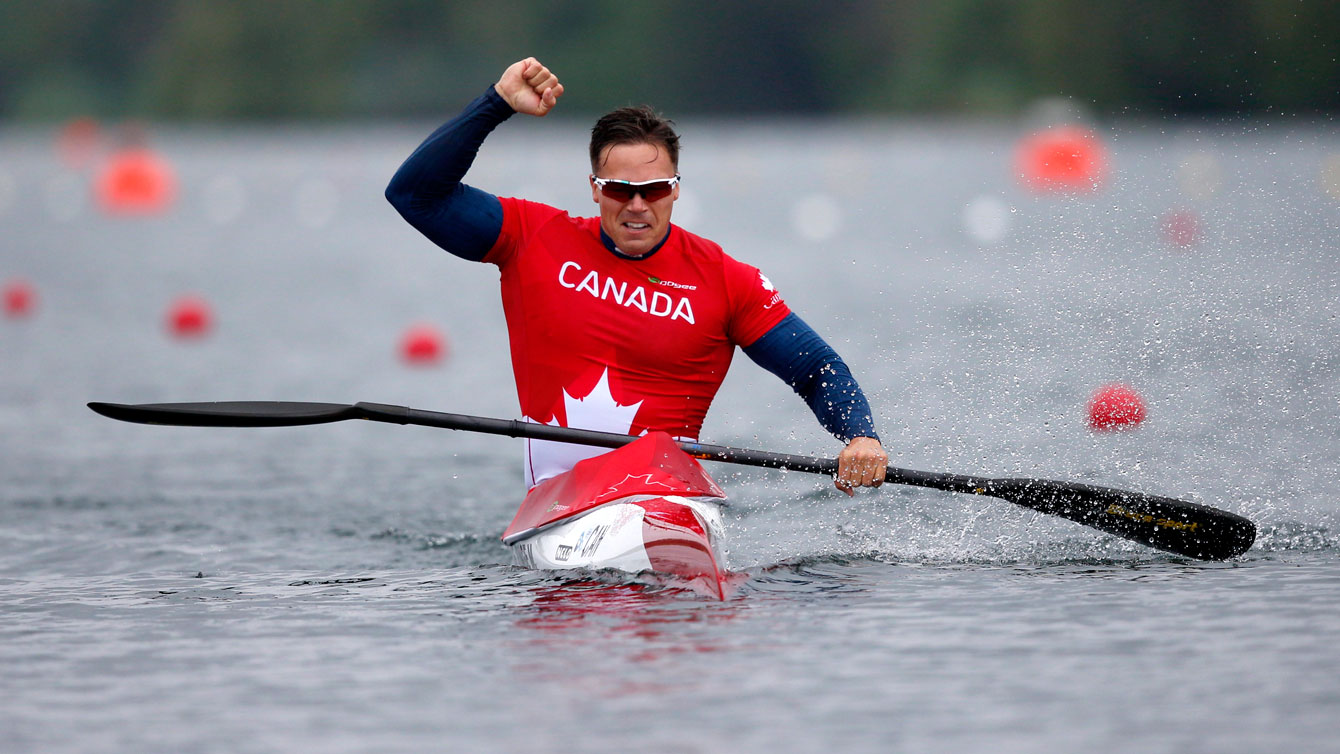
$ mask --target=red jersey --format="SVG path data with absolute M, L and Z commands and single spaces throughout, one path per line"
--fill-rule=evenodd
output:
M 636 435 L 655 429 L 679 438 L 696 440 L 708 409 L 728 370 L 735 346 L 749 346 L 790 313 L 779 293 L 758 269 L 731 258 L 718 245 L 673 225 L 665 244 L 644 258 L 627 258 L 611 252 L 601 239 L 599 218 L 574 218 L 554 207 L 518 199 L 502 198 L 503 228 L 484 260 L 500 267 L 503 308 L 507 320 L 513 368 L 522 415 L 534 422 Z M 605 449 L 528 440 L 526 474 L 530 487 Z

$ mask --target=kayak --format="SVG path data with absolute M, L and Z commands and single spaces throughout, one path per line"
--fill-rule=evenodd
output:
M 571 470 L 542 482 L 528 493 L 501 540 L 511 548 L 516 565 L 539 569 L 610 569 L 632 573 L 653 572 L 685 581 L 694 589 L 724 600 L 728 573 L 722 556 L 724 492 L 692 457 L 688 456 L 668 434 L 654 431 L 618 449 L 578 462 Z

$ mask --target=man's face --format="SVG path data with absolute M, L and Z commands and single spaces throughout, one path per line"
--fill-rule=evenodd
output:
M 619 250 L 631 256 L 643 256 L 652 250 L 668 233 L 673 204 L 680 194 L 677 184 L 668 196 L 650 202 L 641 192 L 626 200 L 605 196 L 593 181 L 592 195 L 595 202 L 599 204 L 602 228 L 613 240 Z M 633 182 L 668 180 L 676 175 L 675 167 L 664 148 L 654 144 L 640 143 L 636 144 L 616 144 L 604 149 L 594 177 Z

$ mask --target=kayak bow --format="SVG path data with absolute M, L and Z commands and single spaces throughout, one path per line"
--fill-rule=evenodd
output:
M 546 569 L 592 568 L 637 572 L 649 571 L 673 576 L 718 599 L 725 599 L 726 572 L 719 547 L 723 532 L 721 508 L 725 493 L 666 433 L 654 432 L 613 451 L 577 463 L 573 469 L 536 485 L 527 495 L 502 538 L 511 548 L 517 565 Z

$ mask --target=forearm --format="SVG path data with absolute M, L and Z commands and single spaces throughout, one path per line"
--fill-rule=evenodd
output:
M 830 349 L 831 358 L 814 371 L 815 376 L 807 383 L 793 384 L 794 388 L 806 401 L 822 426 L 837 437 L 845 442 L 857 437 L 879 438 L 874 427 L 872 412 L 867 399 L 847 366 L 837 354 Z
M 793 313 L 753 344 L 743 349 L 751 359 L 786 382 L 806 401 L 822 426 L 845 443 L 856 437 L 878 438 L 869 404 L 863 392 L 843 360 L 817 333 Z
M 485 137 L 514 111 L 491 87 L 460 114 L 433 132 L 398 169 L 385 190 L 386 198 L 408 222 L 435 243 L 455 255 L 476 261 L 483 258 L 495 242 L 502 227 L 502 210 L 497 198 L 491 194 L 461 183 Z

